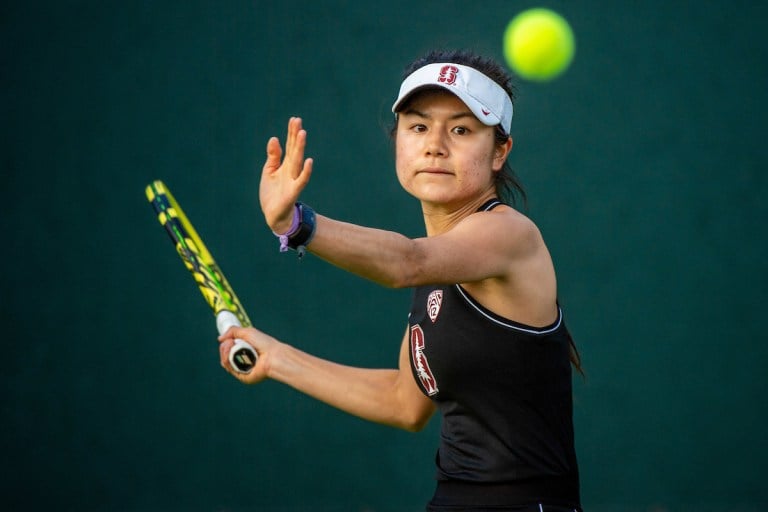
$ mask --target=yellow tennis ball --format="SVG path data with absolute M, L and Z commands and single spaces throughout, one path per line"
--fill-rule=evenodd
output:
M 543 8 L 533 8 L 521 12 L 512 19 L 507 26 L 503 38 L 503 48 L 504 56 L 509 66 L 516 74 L 525 79 L 542 82 L 551 80 L 565 71 L 571 63 L 575 50 L 575 42 L 571 27 L 563 17 L 554 11 Z

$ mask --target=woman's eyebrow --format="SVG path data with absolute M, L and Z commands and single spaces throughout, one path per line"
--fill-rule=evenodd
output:
M 426 119 L 430 119 L 433 117 L 429 114 L 416 109 L 410 108 L 403 111 L 402 114 L 407 115 L 412 115 Z M 451 120 L 459 119 L 467 117 L 475 117 L 468 109 L 467 111 L 460 111 L 448 117 L 448 119 Z

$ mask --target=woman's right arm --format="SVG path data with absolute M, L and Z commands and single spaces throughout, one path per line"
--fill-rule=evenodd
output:
M 242 382 L 252 384 L 268 378 L 278 381 L 336 408 L 363 419 L 411 431 L 418 431 L 424 427 L 434 412 L 435 406 L 419 389 L 411 372 L 409 358 L 409 345 L 407 331 L 401 344 L 398 369 L 366 369 L 342 365 L 313 356 L 280 341 L 253 328 L 241 328 L 233 327 L 220 337 L 221 365 Z M 229 350 L 235 338 L 240 338 L 252 345 L 259 355 L 256 366 L 249 374 L 233 372 L 228 360 Z

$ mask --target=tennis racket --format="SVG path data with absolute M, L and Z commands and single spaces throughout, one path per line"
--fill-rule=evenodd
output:
M 165 229 L 186 267 L 192 274 L 203 296 L 215 315 L 218 332 L 222 334 L 232 326 L 251 326 L 250 320 L 235 293 L 209 251 L 176 200 L 162 181 L 156 180 L 147 186 L 145 192 L 158 217 L 159 222 Z M 235 370 L 242 373 L 248 373 L 256 363 L 257 357 L 255 350 L 243 340 L 237 338 L 229 356 L 229 361 Z

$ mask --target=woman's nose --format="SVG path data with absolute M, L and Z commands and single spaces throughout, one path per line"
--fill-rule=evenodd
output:
M 434 156 L 444 156 L 447 152 L 445 141 L 443 134 L 438 130 L 432 130 L 428 135 L 426 141 L 426 154 Z

